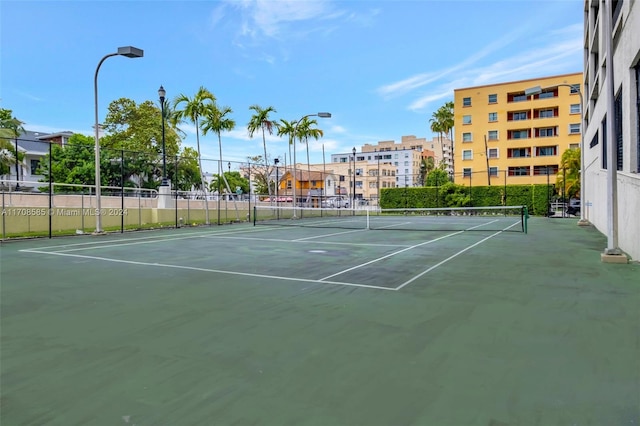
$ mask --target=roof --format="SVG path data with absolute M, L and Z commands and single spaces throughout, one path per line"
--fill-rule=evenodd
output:
M 49 134 L 41 132 L 35 132 L 26 130 L 25 132 L 21 134 L 17 141 L 19 150 L 25 151 L 28 154 L 34 154 L 43 155 L 49 152 L 50 142 L 42 140 L 40 139 L 49 135 Z

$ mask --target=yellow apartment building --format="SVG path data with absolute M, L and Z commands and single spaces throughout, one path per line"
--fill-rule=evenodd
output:
M 555 76 L 459 89 L 454 90 L 455 137 L 454 154 L 454 183 L 477 186 L 503 184 L 532 184 L 555 183 L 563 152 L 568 149 L 579 148 L 581 143 L 581 108 L 582 72 Z

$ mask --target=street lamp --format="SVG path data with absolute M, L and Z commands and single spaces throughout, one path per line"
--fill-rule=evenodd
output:
M 557 87 L 564 86 L 576 91 L 579 96 L 580 102 L 580 130 L 581 134 L 580 149 L 581 160 L 580 181 L 580 218 L 577 225 L 587 225 L 588 223 L 584 216 L 585 206 L 585 183 L 586 179 L 585 172 L 585 163 L 584 159 L 585 155 L 584 148 L 585 150 L 584 137 L 584 126 L 583 111 L 584 105 L 583 96 L 579 84 L 575 85 L 561 83 L 552 87 Z M 539 85 L 525 90 L 525 95 L 528 96 L 542 93 L 543 90 Z
M 95 144 L 95 177 L 96 209 L 96 228 L 95 233 L 98 234 L 103 233 L 101 221 L 101 190 L 100 167 L 99 123 L 98 114 L 98 76 L 99 70 L 103 62 L 108 58 L 114 56 L 124 56 L 130 58 L 136 58 L 143 57 L 143 50 L 130 46 L 123 47 L 119 47 L 116 53 L 111 53 L 104 56 L 100 61 L 97 66 L 94 77 L 94 98 L 95 120 L 94 130 Z
M 278 163 L 281 161 L 277 158 L 274 158 L 273 160 L 273 164 L 275 164 L 276 168 L 276 207 L 278 204 L 278 182 L 280 177 L 278 175 Z
M 19 180 L 19 169 L 18 150 L 18 139 L 19 138 L 15 137 L 15 159 L 16 179 L 16 188 L 15 186 L 16 191 L 20 191 Z
M 296 204 L 296 145 L 295 140 L 300 122 L 307 118 L 312 116 L 316 116 L 322 118 L 331 118 L 331 113 L 327 112 L 319 112 L 315 114 L 308 114 L 304 116 L 296 122 L 294 129 L 294 135 L 293 166 L 293 205 L 294 209 L 292 218 L 296 218 L 295 210 Z
M 356 165 L 356 156 L 355 158 L 356 152 L 356 148 L 354 147 L 352 148 L 353 160 L 353 183 L 352 208 L 355 209 L 356 189 L 356 173 L 355 169 Z
M 161 106 L 162 124 L 162 141 L 163 163 L 163 170 L 162 181 L 161 186 L 168 186 L 167 176 L 166 171 L 166 157 L 165 134 L 165 98 L 166 92 L 162 85 L 161 85 L 158 91 L 159 98 Z

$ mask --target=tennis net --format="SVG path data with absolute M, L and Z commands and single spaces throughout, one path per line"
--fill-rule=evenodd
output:
M 525 206 L 505 206 L 446 208 L 367 209 L 354 209 L 317 208 L 282 206 L 254 206 L 254 225 L 267 225 L 357 229 L 384 230 L 445 231 L 500 231 L 527 232 L 527 222 L 528 214 Z

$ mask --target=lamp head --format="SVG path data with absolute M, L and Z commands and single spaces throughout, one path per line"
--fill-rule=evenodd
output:
M 119 55 L 124 56 L 130 58 L 136 58 L 143 57 L 144 53 L 142 49 L 139 49 L 132 46 L 127 46 L 123 47 L 119 47 L 117 53 Z
M 161 85 L 159 89 L 158 90 L 158 94 L 161 102 L 164 102 L 165 97 L 166 93 L 166 92 L 162 85 Z
M 536 95 L 542 93 L 542 89 L 541 86 L 537 86 L 526 89 L 525 90 L 525 95 L 527 96 Z
M 316 114 L 318 115 L 316 116 L 323 118 L 331 118 L 331 113 L 327 112 L 320 112 Z
M 357 151 L 355 147 L 353 147 L 352 152 L 354 156 L 355 156 L 355 155 Z

